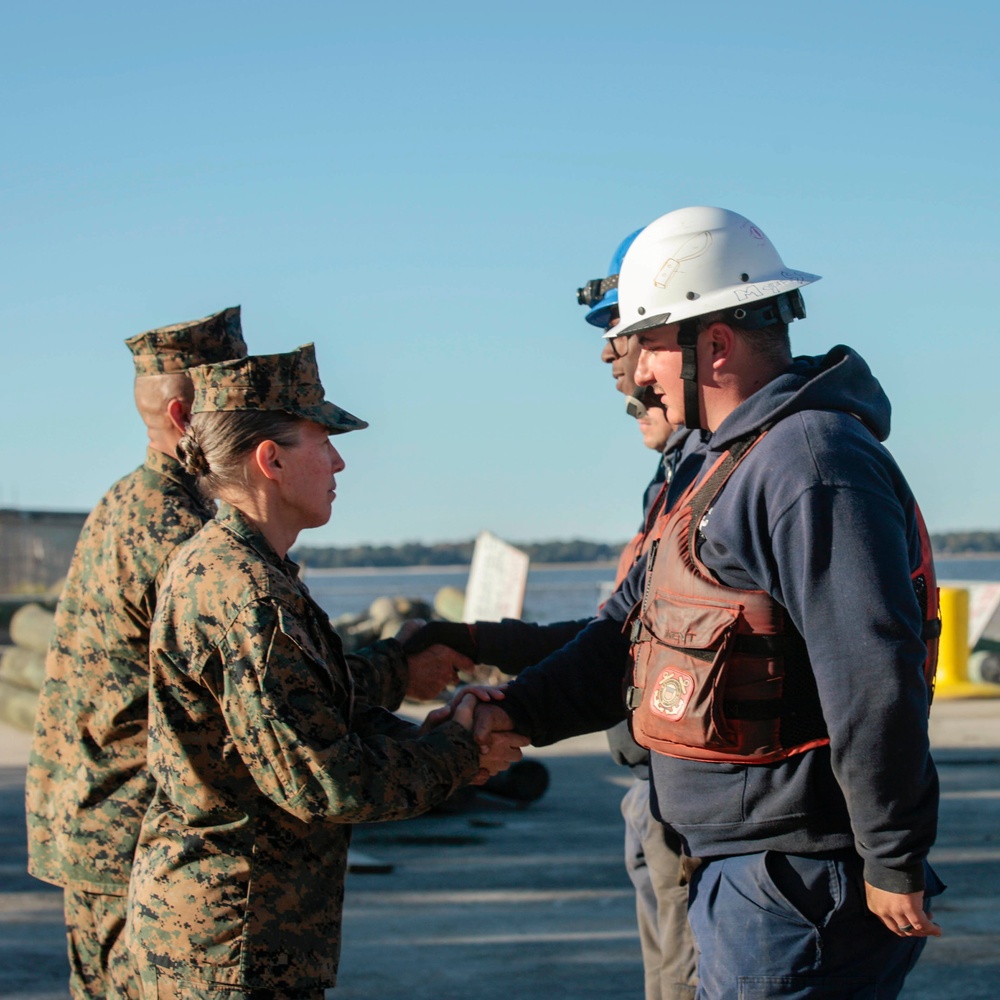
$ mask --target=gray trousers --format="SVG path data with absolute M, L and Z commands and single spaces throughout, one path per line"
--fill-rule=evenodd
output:
M 627 871 L 636 891 L 636 907 L 645 976 L 645 1000 L 695 1000 L 697 956 L 687 914 L 688 891 L 679 882 L 680 856 L 666 843 L 664 827 L 650 813 L 648 780 L 636 780 L 622 800 L 621 809 L 625 822 L 625 858 Z

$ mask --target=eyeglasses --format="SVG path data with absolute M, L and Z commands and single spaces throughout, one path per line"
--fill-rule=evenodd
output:
M 607 341 L 615 358 L 620 359 L 624 358 L 628 353 L 630 337 L 626 335 L 621 335 L 615 337 L 607 338 Z

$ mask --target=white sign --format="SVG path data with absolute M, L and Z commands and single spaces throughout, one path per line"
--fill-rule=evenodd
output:
M 464 604 L 464 621 L 470 623 L 477 621 L 498 621 L 503 618 L 519 618 L 522 612 L 529 562 L 527 554 L 487 532 L 481 532 L 476 540 Z

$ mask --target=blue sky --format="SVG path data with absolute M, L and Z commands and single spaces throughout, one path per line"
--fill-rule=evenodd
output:
M 512 541 L 576 537 L 621 541 L 638 526 L 641 491 L 654 466 L 623 406 L 573 292 L 585 279 L 601 276 L 620 237 L 669 210 L 691 204 L 719 205 L 747 215 L 768 234 L 789 266 L 824 275 L 806 294 L 809 319 L 792 327 L 795 351 L 814 354 L 846 342 L 863 353 L 894 403 L 891 448 L 915 490 L 932 531 L 1000 527 L 996 400 L 1000 350 L 997 314 L 999 7 L 980 3 L 624 3 L 384 4 L 217 2 L 153 4 L 38 2 L 0 11 L 0 341 L 2 348 L 0 506 L 87 510 L 113 480 L 141 462 L 145 439 L 131 400 L 131 360 L 122 340 L 136 332 L 241 304 L 250 351 L 270 354 L 314 340 L 329 398 L 370 421 L 371 429 L 339 439 L 346 462 L 331 523 L 301 538 L 311 544 L 462 539 L 486 528 Z

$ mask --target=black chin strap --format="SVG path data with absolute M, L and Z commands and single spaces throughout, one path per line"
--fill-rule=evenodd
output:
M 681 377 L 684 382 L 684 422 L 686 427 L 692 429 L 700 429 L 700 410 L 698 396 L 697 361 L 696 347 L 698 336 L 697 319 L 681 321 L 678 333 L 678 341 L 682 354 L 682 364 Z

